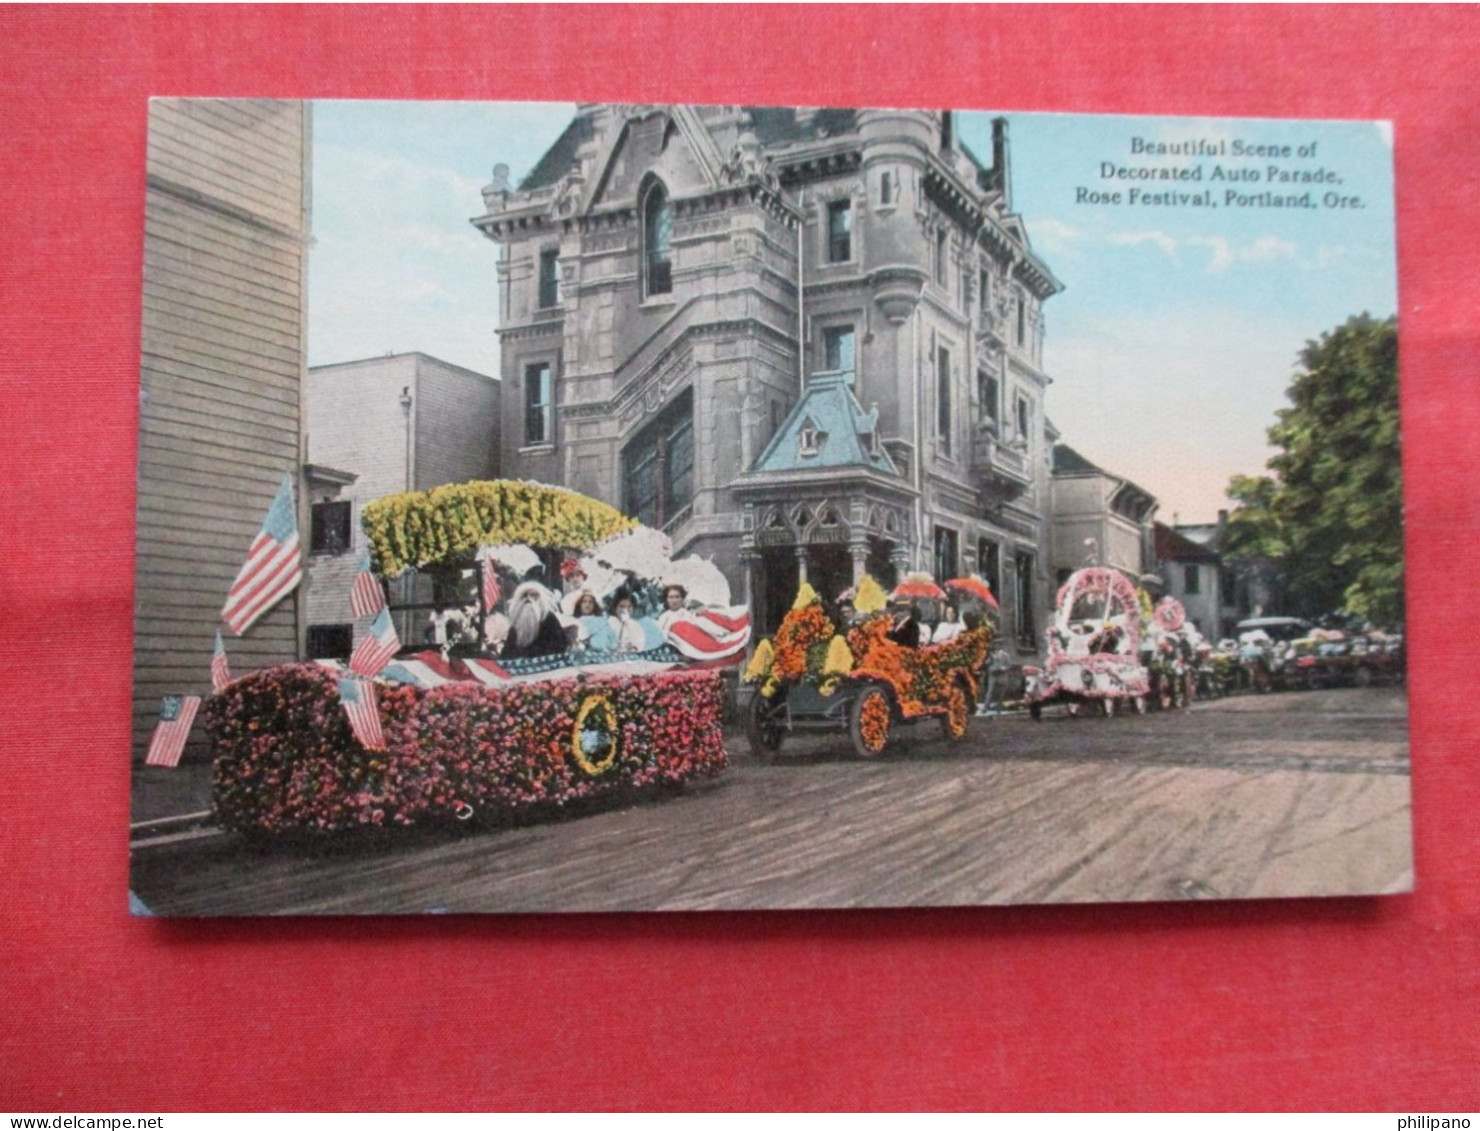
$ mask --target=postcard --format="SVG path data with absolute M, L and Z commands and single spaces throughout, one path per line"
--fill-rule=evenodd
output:
M 1392 133 L 1386 122 L 1125 117 L 943 109 L 160 99 L 151 103 L 145 234 L 130 905 L 138 915 L 178 916 L 844 908 L 1379 895 L 1413 886 L 1405 660 Z

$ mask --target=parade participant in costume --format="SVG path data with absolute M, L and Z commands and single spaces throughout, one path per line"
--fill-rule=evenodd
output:
M 609 622 L 613 636 L 613 645 L 611 650 L 619 652 L 644 652 L 651 646 L 643 622 L 635 616 L 635 600 L 631 592 L 623 588 L 615 594 L 613 602 L 614 613 Z
M 538 582 L 526 581 L 516 588 L 509 602 L 510 631 L 502 655 L 507 658 L 529 658 L 553 655 L 566 651 L 569 646 L 567 635 L 559 617 L 557 600 L 554 594 Z
M 749 611 L 741 607 L 694 607 L 685 586 L 670 581 L 662 590 L 664 608 L 656 623 L 667 643 L 687 659 L 697 661 L 720 661 L 743 652 L 750 639 Z
M 589 589 L 582 589 L 571 606 L 571 613 L 576 625 L 576 648 L 584 650 L 612 651 L 609 640 L 610 630 L 599 602 Z
M 964 624 L 958 619 L 955 606 L 947 604 L 944 609 L 943 617 L 931 634 L 930 643 L 935 644 L 942 644 L 954 639 L 965 630 Z
M 919 646 L 921 637 L 920 626 L 913 607 L 908 601 L 891 602 L 891 611 L 893 618 L 893 624 L 888 634 L 889 639 L 900 645 L 913 648 Z

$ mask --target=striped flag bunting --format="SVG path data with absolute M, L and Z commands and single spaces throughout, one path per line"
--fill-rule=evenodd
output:
M 244 565 L 230 589 L 221 617 L 235 635 L 240 636 L 260 617 L 297 586 L 303 575 L 291 476 L 286 474 L 269 510 L 263 525 L 253 542 Z
M 210 668 L 213 693 L 220 694 L 231 681 L 231 678 L 223 641 L 219 628 L 215 633 L 213 653 Z
M 353 651 L 349 663 L 350 670 L 361 676 L 372 678 L 379 674 L 400 649 L 400 643 L 388 610 L 382 609 L 371 624 L 367 633 Z
M 339 696 L 355 736 L 366 750 L 385 750 L 385 743 L 379 715 L 375 684 L 353 678 L 346 678 L 339 681 Z
M 198 696 L 164 696 L 161 713 L 146 754 L 145 764 L 172 768 L 177 767 L 201 701 Z
M 386 607 L 385 595 L 380 583 L 371 570 L 371 564 L 368 549 L 362 549 L 359 556 L 357 570 L 351 594 L 351 609 L 355 617 L 373 616 Z
M 668 643 L 689 660 L 702 662 L 738 659 L 750 639 L 751 627 L 748 607 L 737 606 L 728 608 L 705 608 L 673 615 L 665 613 L 660 622 L 665 631 Z

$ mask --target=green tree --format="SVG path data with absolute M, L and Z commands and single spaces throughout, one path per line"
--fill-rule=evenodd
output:
M 1343 609 L 1380 625 L 1397 625 L 1403 618 L 1402 517 L 1396 322 L 1393 318 L 1378 320 L 1364 314 L 1306 344 L 1288 394 L 1290 406 L 1281 410 L 1268 438 L 1280 451 L 1268 462 L 1269 476 L 1234 476 L 1227 493 L 1239 506 L 1230 516 L 1225 551 L 1231 561 L 1272 560 L 1282 569 L 1286 603 L 1292 612 L 1314 617 Z

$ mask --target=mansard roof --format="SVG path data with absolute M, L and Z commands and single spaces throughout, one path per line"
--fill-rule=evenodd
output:
M 857 127 L 857 110 L 841 108 L 822 108 L 803 118 L 796 107 L 772 107 L 746 106 L 745 111 L 751 119 L 752 129 L 762 146 L 779 145 L 797 141 L 810 140 L 822 135 L 835 136 L 854 132 Z
M 519 184 L 519 191 L 523 192 L 553 185 L 575 166 L 579 147 L 590 140 L 594 131 L 593 116 L 588 113 L 581 113 L 572 119 L 563 132 Z
M 878 416 L 878 409 L 865 412 L 852 391 L 853 375 L 845 371 L 826 371 L 813 374 L 808 380 L 805 393 L 755 463 L 754 472 L 800 471 L 853 466 L 895 475 L 899 472 L 875 438 Z
M 751 127 L 758 141 L 765 147 L 855 132 L 857 124 L 857 110 L 841 108 L 821 108 L 807 116 L 794 107 L 767 107 L 751 106 L 744 108 L 751 120 Z M 519 182 L 518 191 L 525 192 L 554 185 L 576 165 L 579 147 L 591 140 L 594 130 L 594 116 L 589 110 L 577 114 L 530 172 Z

